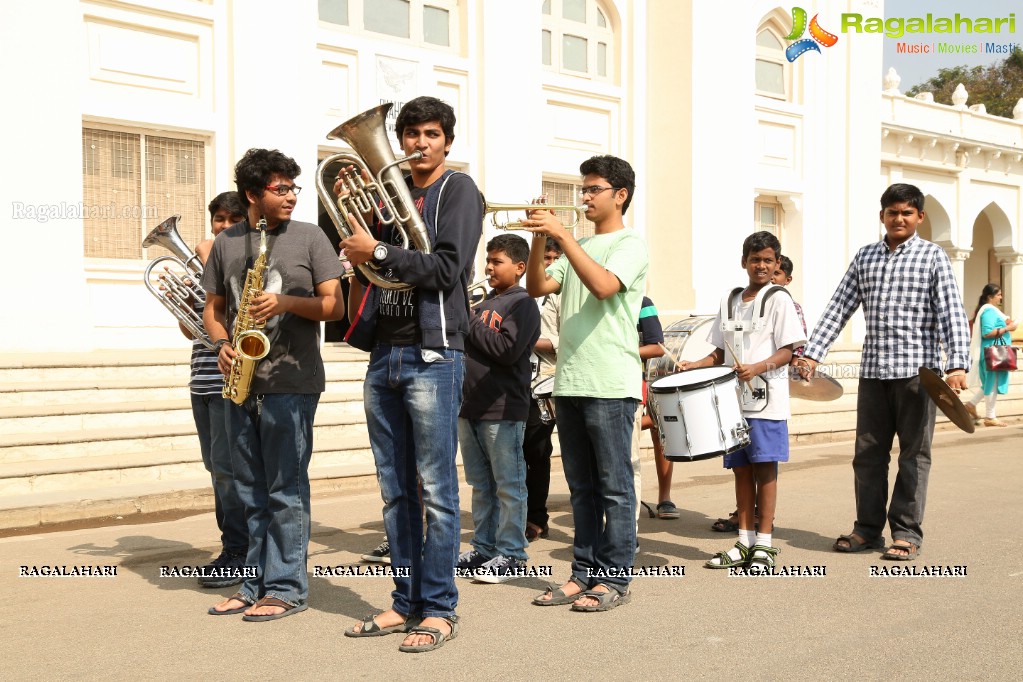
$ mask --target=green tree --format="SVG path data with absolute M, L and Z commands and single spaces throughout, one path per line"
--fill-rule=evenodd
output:
M 935 102 L 952 105 L 952 94 L 958 84 L 962 83 L 969 95 L 968 105 L 983 103 L 988 114 L 1012 118 L 1012 111 L 1019 99 L 1023 98 L 1023 51 L 1013 51 L 1004 61 L 987 66 L 960 66 L 940 69 L 937 74 L 926 81 L 907 90 L 906 95 L 911 97 L 923 92 L 932 92 Z

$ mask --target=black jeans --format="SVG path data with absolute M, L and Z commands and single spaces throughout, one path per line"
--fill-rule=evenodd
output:
M 936 406 L 923 389 L 918 377 L 890 380 L 860 379 L 858 386 L 857 422 L 855 452 L 853 461 L 857 518 L 853 532 L 869 541 L 883 534 L 887 514 L 893 540 L 903 540 L 921 547 L 923 536 L 922 526 L 931 458 L 931 448 Z M 888 474 L 893 442 L 897 434 L 899 441 L 898 471 L 890 505 L 888 507 Z
M 530 403 L 530 410 L 526 424 L 523 445 L 523 453 L 526 465 L 527 511 L 526 521 L 544 528 L 548 522 L 549 518 L 546 504 L 549 493 L 551 464 L 553 450 L 552 439 L 555 421 L 545 424 L 540 420 L 540 412 L 534 398 Z

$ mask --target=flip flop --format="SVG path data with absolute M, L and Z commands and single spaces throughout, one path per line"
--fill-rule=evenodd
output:
M 902 544 L 895 544 L 899 541 L 893 541 L 893 544 L 882 554 L 881 558 L 885 560 L 896 561 L 911 561 L 917 558 L 920 553 L 920 547 L 912 543 Z M 893 554 L 892 549 L 900 549 L 907 552 L 907 554 Z
M 371 615 L 364 618 L 361 622 L 361 629 L 357 632 L 354 626 L 348 628 L 344 633 L 345 636 L 354 638 L 363 637 L 371 637 L 382 636 L 394 633 L 405 633 L 412 627 L 418 624 L 422 620 L 408 617 L 405 622 L 393 626 L 381 627 L 375 620 L 375 616 Z
M 210 607 L 207 614 L 216 616 L 233 615 L 242 613 L 253 605 L 240 593 L 236 593 L 227 598 L 230 600 L 235 600 L 243 602 L 244 606 L 240 607 L 221 611 L 216 609 L 215 607 Z
M 308 604 L 292 605 L 274 597 L 264 597 L 251 606 L 253 607 L 266 606 L 274 606 L 286 609 L 282 612 L 277 614 L 263 615 L 243 615 L 242 620 L 250 622 L 262 622 L 275 620 L 289 616 L 303 611 L 308 608 Z
M 847 535 L 840 535 L 833 545 L 833 550 L 840 553 L 854 553 L 874 549 L 879 549 L 884 546 L 885 541 L 883 536 L 867 541 L 862 541 L 851 533 Z M 840 540 L 844 540 L 850 545 L 847 547 L 839 544 Z
M 446 641 L 456 639 L 459 627 L 457 617 L 448 618 L 444 616 L 442 619 L 449 623 L 451 628 L 450 633 L 446 634 L 435 628 L 426 626 L 418 625 L 409 629 L 408 635 L 423 634 L 429 635 L 433 640 L 431 644 L 411 646 L 403 645 L 399 646 L 399 651 L 407 653 L 422 653 L 435 650 L 443 646 Z
M 599 602 L 595 605 L 583 605 L 573 604 L 570 610 L 581 612 L 605 612 L 627 603 L 631 600 L 631 592 L 627 591 L 622 594 L 612 587 L 601 584 L 609 590 L 603 591 L 589 590 L 580 594 L 575 596 L 576 600 L 582 597 L 591 597 Z

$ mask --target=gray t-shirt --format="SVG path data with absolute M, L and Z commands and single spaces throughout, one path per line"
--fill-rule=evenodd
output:
M 323 392 L 325 388 L 324 368 L 319 348 L 320 323 L 289 313 L 270 318 L 263 330 L 270 340 L 270 353 L 258 364 L 251 388 L 253 394 L 280 393 L 310 394 Z M 341 276 L 342 268 L 328 239 L 317 225 L 290 220 L 267 232 L 269 260 L 264 279 L 264 291 L 307 297 L 315 296 L 315 285 Z M 207 292 L 226 297 L 227 327 L 233 336 L 235 319 L 248 268 L 259 253 L 259 234 L 244 221 L 227 229 L 217 236 L 203 274 L 202 285 Z

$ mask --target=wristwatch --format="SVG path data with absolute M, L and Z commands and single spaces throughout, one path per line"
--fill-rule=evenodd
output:
M 227 338 L 223 338 L 218 340 L 214 342 L 213 352 L 219 355 L 222 348 L 225 344 L 229 343 L 229 341 Z
M 388 254 L 388 250 L 386 245 L 382 242 L 378 242 L 374 248 L 372 256 L 374 261 L 378 263 L 382 262 L 386 258 Z

